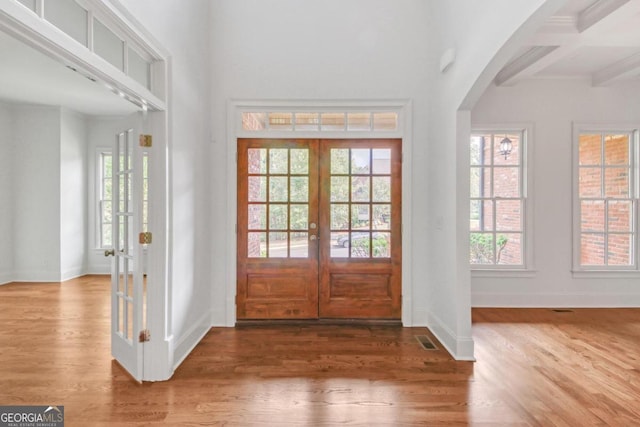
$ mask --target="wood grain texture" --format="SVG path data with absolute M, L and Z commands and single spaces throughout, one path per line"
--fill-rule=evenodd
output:
M 342 325 L 290 325 L 213 328 L 168 382 L 136 384 L 109 356 L 109 277 L 90 276 L 58 284 L 11 284 L 0 287 L 0 404 L 65 404 L 66 426 L 198 426 L 203 425 L 258 426 L 320 426 L 343 425 L 380 426 L 402 425 L 565 426 L 632 426 L 640 424 L 640 309 L 578 310 L 564 314 L 542 309 L 475 309 L 473 313 L 477 362 L 455 362 L 437 342 L 438 351 L 423 351 L 414 335 L 433 335 L 425 328 Z

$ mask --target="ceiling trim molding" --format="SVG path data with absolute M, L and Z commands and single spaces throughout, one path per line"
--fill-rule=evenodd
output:
M 543 58 L 555 50 L 560 46 L 533 46 L 527 51 L 506 65 L 497 75 L 495 79 L 495 83 L 500 86 L 503 86 L 513 82 L 516 77 L 522 74 L 522 72 L 530 68 L 537 63 Z
M 592 86 L 604 86 L 620 79 L 632 77 L 639 75 L 640 77 L 640 52 L 637 53 L 596 72 L 592 76 Z
M 599 0 L 583 11 L 578 15 L 577 24 L 578 31 L 581 33 L 585 31 L 594 25 L 600 22 L 609 15 L 623 6 L 631 0 Z

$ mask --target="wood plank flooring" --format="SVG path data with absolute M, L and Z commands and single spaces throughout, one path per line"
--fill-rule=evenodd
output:
M 168 382 L 136 384 L 111 360 L 109 348 L 109 283 L 106 277 L 89 276 L 60 284 L 11 284 L 0 287 L 0 405 L 17 404 L 65 405 L 66 426 L 201 425 L 264 426 L 397 425 L 576 426 L 599 425 L 624 426 L 640 425 L 640 309 L 554 311 L 546 309 L 474 309 L 473 314 L 477 362 L 455 362 L 442 348 L 429 352 L 418 345 L 415 335 L 431 335 L 427 329 L 380 326 L 256 326 L 233 328 L 213 328 Z

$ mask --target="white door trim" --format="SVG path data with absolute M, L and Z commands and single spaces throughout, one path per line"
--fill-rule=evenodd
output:
M 413 326 L 414 315 L 412 301 L 413 282 L 412 277 L 412 253 L 411 246 L 412 214 L 411 182 L 412 170 L 411 158 L 412 148 L 412 101 L 407 99 L 391 100 L 230 100 L 227 105 L 227 139 L 226 143 L 227 153 L 227 181 L 226 248 L 226 265 L 225 308 L 224 325 L 212 317 L 212 325 L 232 327 L 236 322 L 236 267 L 237 165 L 236 159 L 237 147 L 237 139 L 242 137 L 265 138 L 320 138 L 324 139 L 339 138 L 364 139 L 369 138 L 401 138 L 403 155 L 402 174 L 402 320 L 403 326 Z M 398 131 L 392 132 L 356 131 L 347 132 L 319 131 L 308 132 L 274 131 L 263 132 L 257 131 L 247 132 L 242 130 L 241 123 L 242 111 L 311 111 L 315 109 L 319 110 L 350 111 L 358 112 L 367 111 L 397 111 L 399 115 Z M 219 299 L 221 295 L 214 295 L 212 298 Z
M 169 328 L 170 310 L 170 277 L 169 273 L 171 257 L 168 239 L 170 235 L 170 157 L 168 153 L 170 121 L 169 113 L 171 58 L 167 52 L 117 0 L 86 0 L 85 3 L 107 15 L 140 44 L 153 53 L 158 61 L 154 70 L 154 91 L 158 96 L 127 75 L 113 67 L 97 55 L 16 1 L 0 1 L 0 30 L 13 36 L 50 57 L 84 72 L 115 91 L 120 91 L 126 99 L 149 110 L 147 126 L 142 131 L 154 135 L 154 160 L 149 163 L 151 195 L 153 199 L 153 212 L 150 216 L 150 229 L 153 233 L 153 242 L 148 251 L 148 276 L 154 280 L 154 285 L 148 287 L 147 300 L 148 305 L 147 323 L 152 339 L 146 344 L 143 380 L 152 381 L 169 379 L 173 372 L 173 355 L 171 332 Z

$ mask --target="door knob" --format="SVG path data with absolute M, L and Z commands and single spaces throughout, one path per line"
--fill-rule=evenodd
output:
M 115 256 L 115 249 L 110 249 L 112 250 L 105 250 L 104 252 L 104 256 L 106 257 L 111 256 Z

